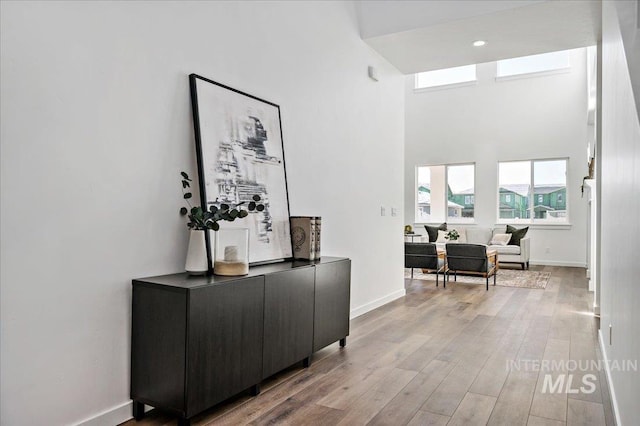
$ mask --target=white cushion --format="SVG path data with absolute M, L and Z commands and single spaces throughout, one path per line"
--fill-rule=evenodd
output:
M 492 239 L 490 243 L 490 245 L 499 245 L 504 246 L 508 245 L 509 242 L 511 238 L 511 234 L 494 234 Z
M 446 238 L 445 238 L 448 232 L 449 231 L 438 230 L 438 236 L 436 242 L 437 243 L 444 243 L 448 241 Z
M 507 246 L 499 245 L 490 245 L 488 250 L 496 250 L 499 256 L 500 254 L 511 255 L 520 255 L 521 249 L 521 247 L 516 245 L 505 245 Z
M 466 231 L 466 239 L 468 243 L 475 244 L 487 244 L 491 240 L 492 236 L 492 228 L 475 228 L 469 227 Z

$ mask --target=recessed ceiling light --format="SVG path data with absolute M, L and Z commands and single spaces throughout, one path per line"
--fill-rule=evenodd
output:
M 482 40 L 478 40 L 473 42 L 473 46 L 478 47 L 484 46 L 486 43 L 486 41 Z

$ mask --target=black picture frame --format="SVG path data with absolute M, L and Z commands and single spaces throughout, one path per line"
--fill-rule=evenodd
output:
M 212 205 L 231 204 L 247 200 L 254 194 L 261 195 L 265 211 L 253 213 L 237 222 L 220 222 L 221 228 L 249 227 L 249 261 L 251 265 L 279 262 L 293 258 L 289 217 L 290 213 L 280 109 L 279 105 L 233 88 L 196 74 L 190 74 L 189 78 L 196 148 L 201 207 L 206 210 Z M 213 272 L 213 234 L 205 231 L 209 272 Z

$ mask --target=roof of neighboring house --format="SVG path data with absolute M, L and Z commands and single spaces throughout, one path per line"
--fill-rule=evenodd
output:
M 430 205 L 431 203 L 431 194 L 428 192 L 419 191 L 418 194 L 418 204 L 421 205 Z M 448 207 L 456 207 L 463 208 L 463 206 L 454 202 L 450 201 L 448 201 Z
M 503 210 L 514 210 L 516 209 L 512 206 L 508 204 L 504 203 L 500 203 L 500 209 Z
M 551 211 L 556 209 L 543 205 L 536 205 L 535 207 L 534 205 L 534 210 L 540 210 Z
M 475 191 L 474 192 L 474 188 L 469 188 L 464 190 L 455 192 L 452 191 L 453 195 L 474 195 Z
M 431 195 L 429 192 L 419 191 L 418 192 L 418 203 L 421 204 L 430 204 Z
M 555 185 L 551 185 L 535 186 L 534 189 L 534 194 L 538 195 L 539 194 L 547 194 L 559 191 L 560 190 L 566 189 L 566 185 L 556 184 Z
M 528 184 L 507 184 L 505 185 L 500 185 L 500 192 L 513 192 L 525 197 L 528 196 L 530 189 L 530 185 Z

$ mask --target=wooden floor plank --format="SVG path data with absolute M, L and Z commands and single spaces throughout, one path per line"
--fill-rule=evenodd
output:
M 503 425 L 525 425 L 528 420 L 530 408 L 537 380 L 537 372 L 515 371 L 511 370 L 508 377 L 497 401 L 488 423 L 490 425 L 502 426 Z
M 389 346 L 389 351 L 370 363 L 362 366 L 362 373 L 359 375 L 355 375 L 343 382 L 341 387 L 331 392 L 323 398 L 318 401 L 318 404 L 337 409 L 346 409 L 358 399 L 362 395 L 372 388 L 377 386 L 381 382 L 391 373 L 394 372 L 396 366 L 408 356 L 422 346 L 428 338 L 421 335 L 412 335 L 406 339 L 404 343 Z
M 600 426 L 605 424 L 604 409 L 602 404 L 574 399 L 568 399 L 567 426 Z
M 556 420 L 539 417 L 530 415 L 528 421 L 527 426 L 564 426 L 566 423 L 563 421 Z
M 496 402 L 497 398 L 489 396 L 471 393 L 467 393 L 456 410 L 447 426 L 463 426 L 467 425 L 472 426 L 476 425 L 481 426 L 486 425 Z
M 409 422 L 431 394 L 450 372 L 453 367 L 450 363 L 444 361 L 432 360 L 422 372 L 417 374 L 415 378 L 374 417 L 369 424 L 372 425 L 390 425 L 395 426 L 401 424 L 405 424 Z
M 454 367 L 452 371 L 429 397 L 421 408 L 423 410 L 447 416 L 452 416 L 473 382 L 481 367 L 476 364 L 461 362 Z
M 561 369 L 545 368 L 539 372 L 537 385 L 530 411 L 530 414 L 535 416 L 558 420 L 564 422 L 566 421 L 567 403 L 567 398 L 566 387 L 552 393 L 549 386 L 549 380 L 556 384 L 560 377 L 563 381 L 568 379 L 568 372 L 565 367 Z M 569 354 L 570 342 L 566 340 L 552 339 L 548 339 L 543 359 L 544 361 L 548 361 L 550 366 L 553 361 L 557 361 L 559 366 L 564 365 L 569 359 Z
M 400 369 L 395 369 L 375 386 L 362 395 L 358 399 L 354 401 L 346 408 L 347 414 L 338 424 L 347 426 L 354 425 L 365 425 L 374 417 L 415 378 L 418 372 Z
M 445 426 L 450 421 L 450 417 L 419 410 L 416 414 L 408 424 L 408 426 Z

